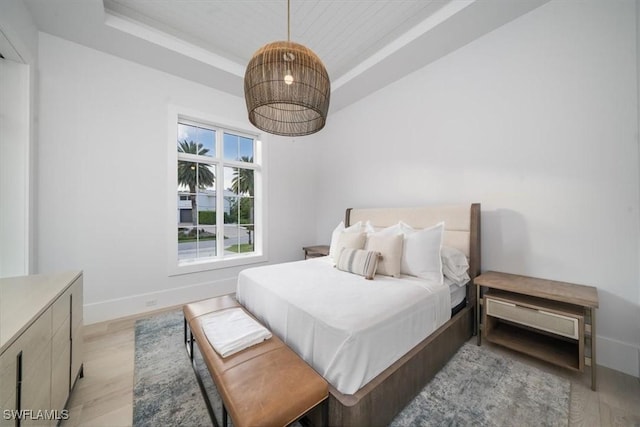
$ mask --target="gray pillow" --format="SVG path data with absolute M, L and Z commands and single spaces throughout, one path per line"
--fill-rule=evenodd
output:
M 362 249 L 343 248 L 340 253 L 336 266 L 339 270 L 360 275 L 365 277 L 365 279 L 372 280 L 376 272 L 380 256 L 379 252 L 363 250 Z

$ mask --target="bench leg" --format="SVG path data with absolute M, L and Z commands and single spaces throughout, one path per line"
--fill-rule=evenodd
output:
M 185 317 L 184 322 L 184 337 L 186 350 L 188 355 L 201 392 L 204 401 L 208 412 L 214 426 L 215 427 L 219 427 L 218 423 L 205 386 L 197 368 L 194 352 L 194 344 L 195 340 Z M 223 404 L 223 422 L 226 426 L 226 410 Z
M 186 318 L 184 318 L 184 340 L 186 351 L 190 358 L 190 360 L 193 360 L 193 355 L 191 343 L 192 339 L 193 338 L 189 339 L 188 332 L 189 332 L 188 323 Z
M 223 413 L 222 417 L 223 421 L 223 427 L 228 427 L 228 415 L 226 407 L 223 402 L 222 407 Z

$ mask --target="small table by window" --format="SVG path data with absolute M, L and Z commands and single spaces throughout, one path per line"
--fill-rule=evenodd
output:
M 315 258 L 319 257 L 328 256 L 329 252 L 329 245 L 316 245 L 314 246 L 307 246 L 303 248 L 305 255 L 305 259 Z

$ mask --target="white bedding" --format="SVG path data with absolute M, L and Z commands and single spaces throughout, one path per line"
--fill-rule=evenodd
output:
M 450 291 L 451 301 L 451 307 L 452 309 L 462 302 L 466 296 L 466 290 L 467 292 L 466 286 L 459 286 L 451 280 L 444 276 L 444 284 L 448 286 Z
M 347 394 L 353 394 L 448 320 L 451 312 L 451 298 L 448 286 L 412 277 L 394 278 L 378 275 L 372 280 L 366 280 L 360 276 L 336 270 L 327 257 L 247 269 L 240 272 L 236 296 L 238 301 L 284 341 L 340 392 Z

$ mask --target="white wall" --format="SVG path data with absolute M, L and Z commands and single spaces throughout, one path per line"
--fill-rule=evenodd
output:
M 318 143 L 318 240 L 328 241 L 331 231 L 347 207 L 419 205 L 434 203 L 482 202 L 482 270 L 490 269 L 598 286 L 600 301 L 597 322 L 599 363 L 638 376 L 638 351 L 640 347 L 639 246 L 638 82 L 636 64 L 636 16 L 634 0 L 612 2 L 588 1 L 575 2 L 553 1 L 504 26 L 330 117 L 329 123 Z
M 38 242 L 39 273 L 79 268 L 84 270 L 85 322 L 89 323 L 235 291 L 238 267 L 170 277 L 167 273 L 166 227 L 168 215 L 175 215 L 174 211 L 166 212 L 167 188 L 167 120 L 169 103 L 235 122 L 246 122 L 245 100 L 45 34 L 40 34 L 40 112 Z M 309 144 L 270 137 L 265 147 L 267 160 L 269 262 L 279 262 L 303 258 L 302 245 L 313 243 L 315 235 L 311 177 L 307 172 L 312 166 L 312 156 L 308 156 Z M 147 307 L 145 302 L 157 299 L 157 306 Z

